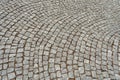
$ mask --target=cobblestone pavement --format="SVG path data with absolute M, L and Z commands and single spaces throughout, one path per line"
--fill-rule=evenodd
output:
M 0 0 L 0 80 L 120 80 L 120 0 Z

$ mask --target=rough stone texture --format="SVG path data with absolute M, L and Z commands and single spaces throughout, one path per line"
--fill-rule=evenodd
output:
M 120 0 L 0 0 L 0 80 L 120 80 Z

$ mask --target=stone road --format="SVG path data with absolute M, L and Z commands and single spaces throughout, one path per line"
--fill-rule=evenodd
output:
M 0 80 L 120 80 L 120 0 L 0 0 Z

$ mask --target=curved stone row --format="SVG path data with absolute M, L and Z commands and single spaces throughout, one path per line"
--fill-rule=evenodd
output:
M 102 11 L 102 7 L 108 3 L 98 0 L 95 1 L 91 0 L 88 2 L 80 0 L 55 0 L 57 1 L 52 0 L 48 1 L 48 0 L 42 1 L 44 0 L 7 0 L 6 1 L 1 0 L 0 25 L 0 79 L 3 80 L 119 80 L 120 78 L 120 48 L 120 44 L 119 39 L 120 41 L 119 14 L 119 6 L 116 0 L 115 4 L 117 7 L 110 8 L 105 7 Z M 109 14 L 108 14 L 106 9 L 117 9 L 116 11 L 114 10 Z M 112 4 L 114 5 L 112 1 L 107 4 Z M 109 16 L 106 16 L 107 13 Z M 92 11 L 88 9 L 94 10 Z

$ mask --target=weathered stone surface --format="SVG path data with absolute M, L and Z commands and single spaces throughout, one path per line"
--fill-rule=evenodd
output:
M 84 0 L 0 0 L 0 80 L 120 80 L 120 14 L 119 16 L 120 10 L 120 0 L 88 0 L 90 1 Z

